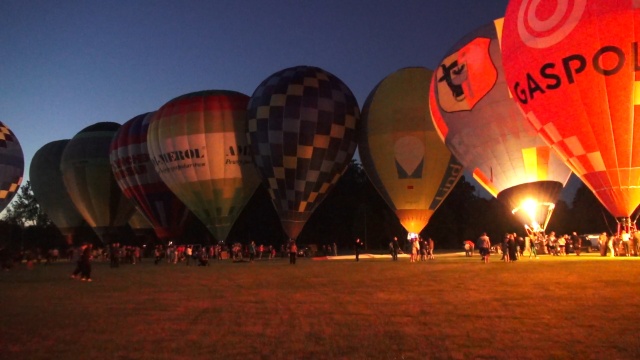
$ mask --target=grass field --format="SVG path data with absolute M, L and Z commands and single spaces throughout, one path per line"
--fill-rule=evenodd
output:
M 302 259 L 294 266 L 283 259 L 250 263 L 214 262 L 208 267 L 162 264 L 156 267 L 149 258 L 139 265 L 124 265 L 112 270 L 107 263 L 93 262 L 93 283 L 69 279 L 74 264 L 40 265 L 29 271 L 24 265 L 0 274 L 0 359 L 428 359 L 632 359 L 640 357 L 640 320 L 638 299 L 640 278 L 640 258 L 602 258 L 596 255 L 561 257 L 541 256 L 538 260 L 526 258 L 515 263 L 501 263 L 495 255 L 490 264 L 482 264 L 478 256 L 467 258 L 458 253 L 436 256 L 435 260 L 410 264 L 406 258 L 394 263 L 388 259 L 334 260 L 321 261 Z

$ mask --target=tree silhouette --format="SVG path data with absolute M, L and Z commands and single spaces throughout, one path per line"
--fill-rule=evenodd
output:
M 41 209 L 31 189 L 30 181 L 28 181 L 21 186 L 15 198 L 7 209 L 4 219 L 10 223 L 16 224 L 22 227 L 29 225 L 34 225 L 40 227 L 45 227 L 51 224 L 51 222 L 45 213 Z

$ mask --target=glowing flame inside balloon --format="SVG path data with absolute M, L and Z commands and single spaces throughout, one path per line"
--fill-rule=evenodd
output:
M 526 228 L 530 228 L 537 232 L 540 231 L 544 231 L 552 213 L 555 207 L 555 204 L 548 202 L 539 202 L 531 198 L 528 198 L 522 202 L 520 206 L 512 210 L 512 213 L 515 214 L 521 211 L 524 213 L 523 217 L 527 218 L 528 223 L 524 225 Z

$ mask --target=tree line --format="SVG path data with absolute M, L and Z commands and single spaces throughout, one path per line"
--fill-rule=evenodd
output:
M 393 212 L 370 182 L 359 162 L 353 159 L 347 170 L 331 192 L 318 207 L 305 226 L 298 239 L 300 245 L 314 244 L 320 246 L 336 243 L 339 249 L 350 249 L 356 238 L 363 240 L 367 249 L 384 251 L 394 236 L 403 241 L 407 234 Z M 422 237 L 433 237 L 437 248 L 460 249 L 464 240 L 475 240 L 482 232 L 486 232 L 494 242 L 501 240 L 505 232 L 516 232 L 524 235 L 524 228 L 506 206 L 496 199 L 479 196 L 474 186 L 463 176 L 440 206 L 421 233 Z M 55 247 L 62 248 L 70 245 L 39 207 L 27 181 L 21 188 L 0 223 L 0 246 L 23 250 L 39 248 L 43 250 Z M 580 234 L 616 231 L 616 221 L 599 202 L 588 188 L 581 184 L 571 204 L 559 199 L 547 228 L 559 234 L 575 232 Z M 228 236 L 227 243 L 239 242 L 246 243 L 253 239 L 257 244 L 272 245 L 278 247 L 288 241 L 266 189 L 260 186 L 240 215 Z M 183 237 L 177 243 L 210 245 L 217 242 L 198 220 L 190 222 Z M 135 245 L 155 245 L 159 242 L 152 233 L 138 234 L 131 231 L 122 235 L 121 243 Z M 86 226 L 78 230 L 75 239 L 76 243 L 89 242 L 100 245 L 100 239 Z

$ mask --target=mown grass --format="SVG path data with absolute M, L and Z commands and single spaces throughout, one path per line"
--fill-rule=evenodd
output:
M 0 275 L 0 359 L 426 359 L 492 359 L 496 358 L 545 359 L 619 359 L 640 357 L 640 309 L 637 301 L 640 279 L 640 258 L 558 257 L 543 256 L 538 260 L 525 259 L 509 264 L 499 262 L 494 255 L 490 264 L 482 264 L 477 256 L 448 255 L 423 263 L 410 263 L 406 260 L 316 261 L 301 258 L 294 267 L 282 259 L 249 263 L 215 262 L 209 267 L 161 264 L 155 267 L 150 259 L 138 265 L 125 265 L 113 270 L 105 263 L 94 262 L 94 282 L 89 283 L 68 279 L 74 264 L 60 263 L 28 269 L 23 266 Z

